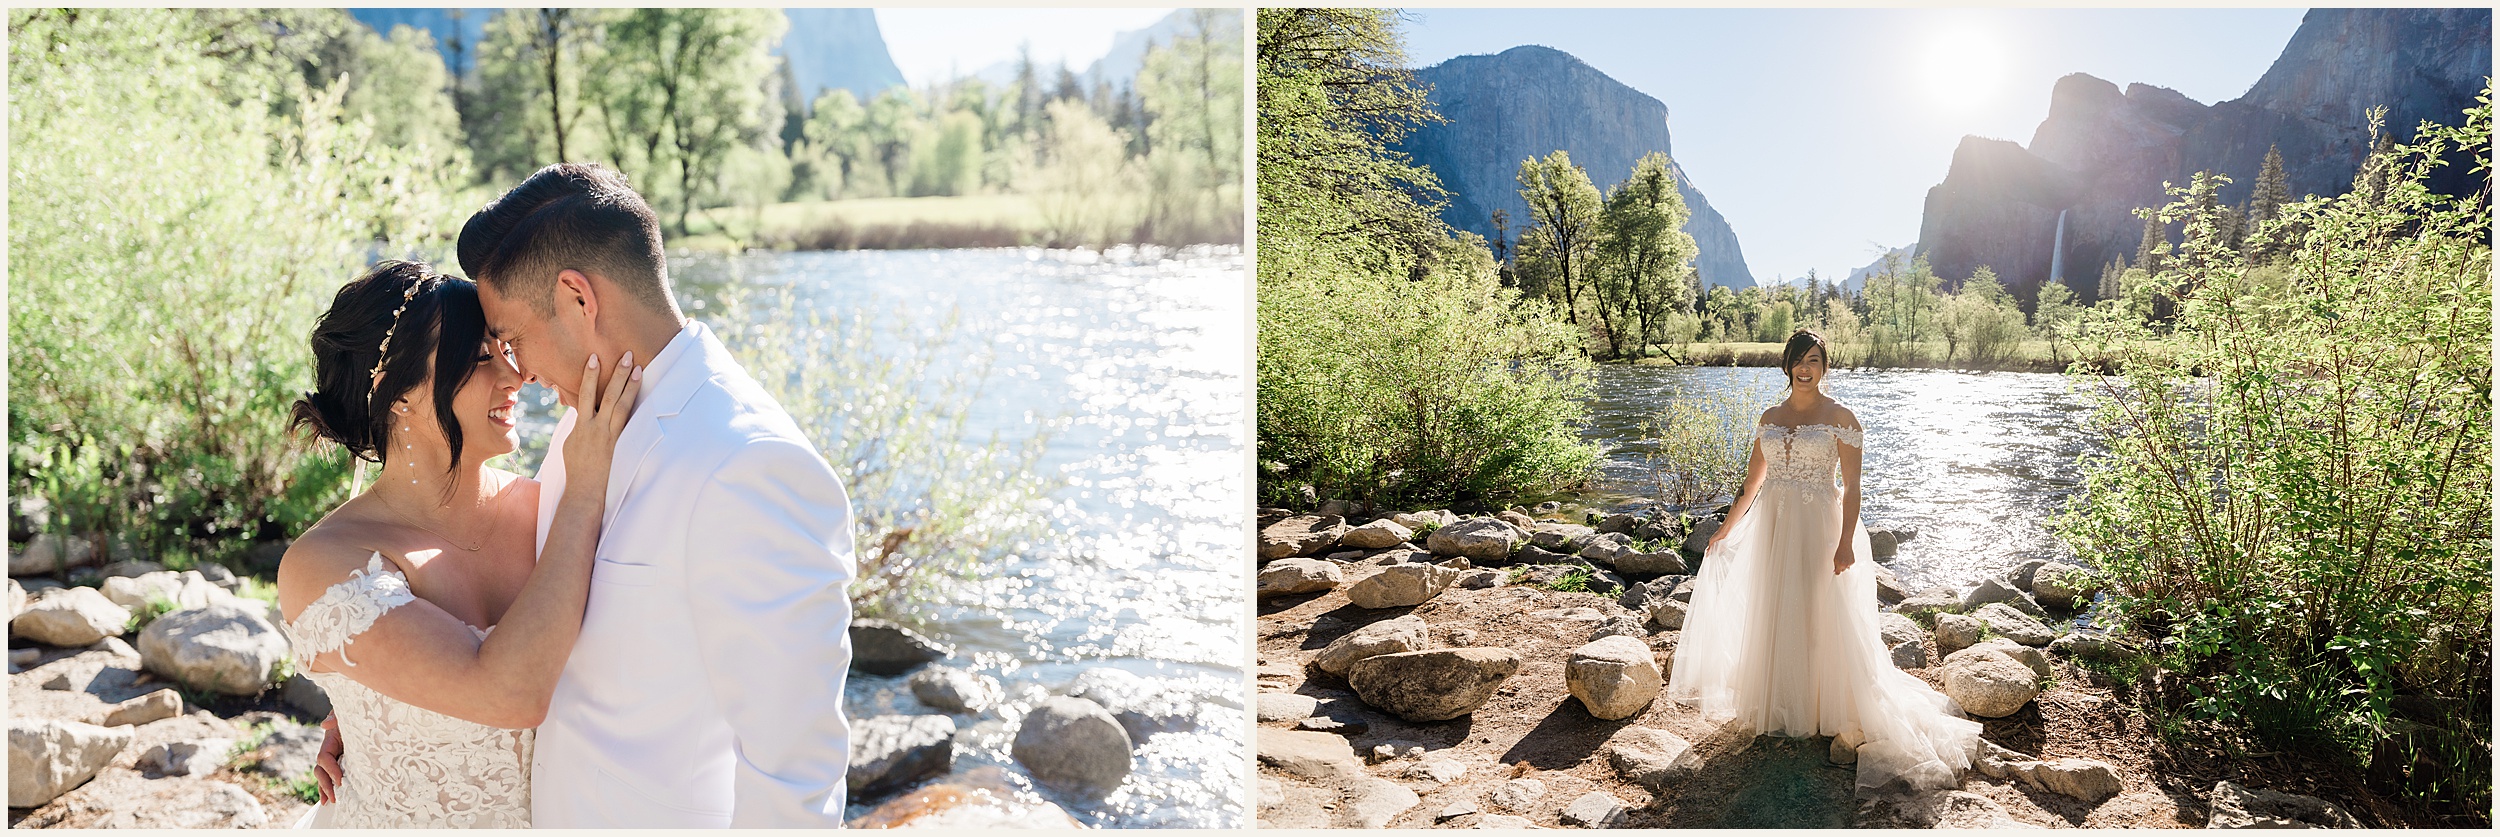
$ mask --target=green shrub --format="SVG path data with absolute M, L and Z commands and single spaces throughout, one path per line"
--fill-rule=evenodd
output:
M 2414 143 L 2371 156 L 2352 193 L 2292 205 L 2278 224 L 2308 231 L 2282 271 L 2249 271 L 2219 233 L 2218 179 L 2200 175 L 2158 219 L 2184 223 L 2188 240 L 2151 280 L 2177 313 L 2167 333 L 2142 327 L 2109 342 L 2124 357 L 2124 378 L 2075 377 L 2098 407 L 2091 425 L 2108 450 L 2084 461 L 2086 487 L 2058 523 L 2059 533 L 2111 583 L 2115 612 L 2159 644 L 2158 656 L 2177 691 L 2155 697 L 2188 717 L 2239 727 L 2278 747 L 2303 746 L 2402 780 L 2394 791 L 2487 823 L 2490 809 L 2491 595 L 2491 267 L 2489 191 L 2459 199 L 2432 193 L 2425 184 L 2444 153 L 2460 148 L 2485 173 L 2490 163 L 2489 90 L 2460 128 L 2425 127 Z
M 1783 395 L 1766 377 L 1747 375 L 1734 386 L 1694 387 L 1676 395 L 1655 419 L 1639 423 L 1634 439 L 1625 445 L 1646 462 L 1654 498 L 1674 508 L 1687 508 L 1734 497 L 1748 470 L 1759 414 Z

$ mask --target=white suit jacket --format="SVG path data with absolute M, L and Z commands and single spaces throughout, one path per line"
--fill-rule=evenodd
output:
M 705 326 L 691 321 L 646 368 L 641 401 L 618 440 L 583 628 L 537 732 L 531 779 L 533 822 L 537 827 L 840 827 L 850 734 L 840 701 L 851 654 L 847 587 L 856 574 L 850 504 L 835 474 L 783 409 L 737 363 Z M 575 421 L 570 411 L 560 422 L 543 467 L 538 537 L 541 548 L 564 486 L 563 445 Z

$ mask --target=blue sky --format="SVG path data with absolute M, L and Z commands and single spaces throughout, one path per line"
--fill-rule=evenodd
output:
M 2305 9 L 2126 9 L 2034 10 L 1984 9 L 1883 10 L 1586 9 L 1582 10 L 1409 9 L 1404 27 L 1410 61 L 1416 66 L 1533 43 L 1560 49 L 1668 105 L 1675 157 L 1739 235 L 1750 270 L 1759 281 L 1801 277 L 1809 267 L 1830 278 L 1916 239 L 1925 192 L 1943 179 L 1960 138 L 1971 134 L 2026 143 L 2046 112 L 2055 79 L 2081 71 L 2124 86 L 2134 81 L 2171 88 L 2207 105 L 2239 97 L 2263 74 L 2297 28 Z
M 916 86 L 974 73 L 994 63 L 1014 60 L 1021 44 L 1030 43 L 1034 62 L 1047 70 L 1063 60 L 1072 71 L 1080 72 L 1110 51 L 1117 33 L 1148 27 L 1170 13 L 1172 8 L 1107 8 L 1079 9 L 995 8 L 976 9 L 878 8 L 875 13 L 890 54 L 907 81 Z

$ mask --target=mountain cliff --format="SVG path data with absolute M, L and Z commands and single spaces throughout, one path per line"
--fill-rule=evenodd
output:
M 1516 174 L 1522 161 L 1564 149 L 1602 191 L 1628 178 L 1638 158 L 1653 151 L 1672 155 L 1666 105 L 1609 77 L 1566 53 L 1542 46 L 1521 46 L 1491 56 L 1463 56 L 1415 71 L 1417 82 L 1430 86 L 1432 107 L 1448 121 L 1416 130 L 1398 148 L 1435 173 L 1452 195 L 1441 217 L 1452 226 L 1493 238 L 1492 211 L 1506 211 L 1513 240 L 1531 220 L 1525 203 L 1517 194 Z M 1743 288 L 1755 285 L 1732 227 L 1708 202 L 1679 163 L 1672 174 L 1692 216 L 1685 229 L 1698 243 L 1696 266 L 1704 284 Z
M 2026 145 L 1968 136 L 1956 150 L 1946 179 L 1928 192 L 1918 245 L 1938 275 L 1955 284 L 1981 265 L 1991 266 L 2019 298 L 2029 301 L 2050 274 L 2064 215 L 2063 280 L 2082 297 L 2092 299 L 2101 265 L 2135 251 L 2144 227 L 2132 210 L 2164 203 L 2163 182 L 2185 185 L 2198 170 L 2224 173 L 2233 181 L 2219 195 L 2233 206 L 2247 200 L 2268 146 L 2280 148 L 2292 197 L 2345 192 L 2373 142 L 2364 115 L 2371 106 L 2387 106 L 2386 131 L 2407 139 L 2422 120 L 2454 125 L 2492 73 L 2490 9 L 2319 9 L 2310 11 L 2274 64 L 2243 97 L 2207 106 L 2166 88 L 2133 83 L 2126 88 L 2082 73 L 2061 78 L 2052 91 L 2050 112 Z M 2468 187 L 2466 166 L 2448 166 L 2432 185 L 2454 195 Z

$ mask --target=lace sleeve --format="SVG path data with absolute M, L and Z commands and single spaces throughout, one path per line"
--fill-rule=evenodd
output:
M 1851 446 L 1863 450 L 1864 446 L 1863 439 L 1863 431 L 1859 429 L 1837 426 L 1832 426 L 1830 429 L 1838 440 Z
M 370 628 L 385 612 L 416 599 L 405 577 L 387 563 L 379 552 L 374 552 L 365 568 L 351 572 L 347 578 L 329 588 L 323 595 L 303 609 L 289 626 L 288 632 L 296 647 L 298 659 L 308 661 L 314 656 L 335 650 L 346 665 L 356 665 L 347 655 L 345 648 L 352 639 Z

